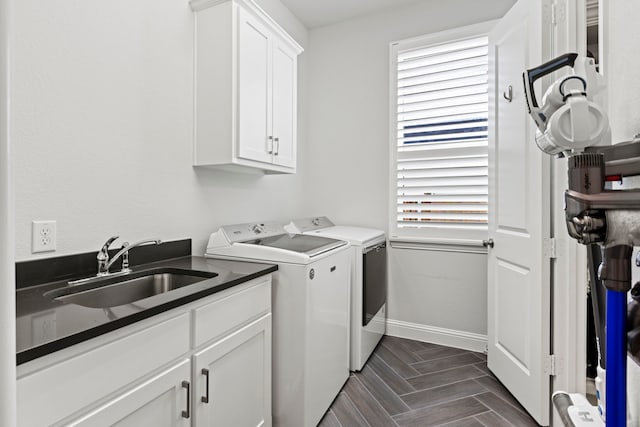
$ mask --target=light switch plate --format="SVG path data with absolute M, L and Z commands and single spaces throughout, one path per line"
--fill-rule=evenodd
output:
M 32 222 L 32 253 L 56 251 L 56 220 L 39 220 Z

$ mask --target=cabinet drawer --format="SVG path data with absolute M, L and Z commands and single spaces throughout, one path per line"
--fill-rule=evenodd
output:
M 17 386 L 17 413 L 19 426 L 41 426 L 53 424 L 96 402 L 112 393 L 188 352 L 189 348 L 189 314 L 185 313 L 99 347 L 93 350 L 18 379 Z
M 195 309 L 194 316 L 193 346 L 197 347 L 261 315 L 270 311 L 271 303 L 271 280 L 266 280 L 249 287 L 243 290 Z

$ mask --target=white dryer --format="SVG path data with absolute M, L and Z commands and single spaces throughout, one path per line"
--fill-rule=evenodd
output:
M 272 363 L 273 425 L 285 427 L 311 427 L 317 425 L 348 378 L 349 374 L 349 329 L 351 252 L 349 242 L 316 236 L 287 234 L 281 225 L 274 223 L 259 223 L 224 226 L 210 236 L 206 252 L 207 257 L 277 264 L 279 270 L 273 273 L 272 290 L 273 352 Z
M 284 228 L 291 233 L 299 233 L 345 240 L 351 244 L 352 266 L 351 283 L 351 316 L 350 370 L 355 371 L 360 371 L 386 331 L 387 268 L 386 249 L 386 238 L 382 230 L 351 226 L 336 226 L 326 217 L 317 217 L 295 220 Z

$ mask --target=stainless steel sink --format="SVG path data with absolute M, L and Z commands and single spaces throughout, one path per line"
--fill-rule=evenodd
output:
M 161 294 L 217 276 L 217 273 L 200 271 L 163 268 L 134 272 L 125 275 L 114 277 L 98 277 L 81 285 L 62 288 L 45 293 L 45 296 L 58 301 L 94 308 L 108 308 L 131 303 L 153 296 Z

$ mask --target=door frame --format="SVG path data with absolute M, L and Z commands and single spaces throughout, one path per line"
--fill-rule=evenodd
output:
M 560 390 L 577 393 L 586 394 L 586 342 L 587 296 L 587 254 L 585 246 L 580 245 L 567 234 L 564 212 L 564 192 L 568 187 L 567 160 L 553 158 L 551 166 L 551 199 L 552 236 L 556 243 L 556 256 L 552 264 L 552 294 L 553 298 L 552 317 L 552 351 L 556 356 L 556 374 L 552 379 L 552 392 Z M 555 13 L 559 18 L 554 30 L 551 53 L 554 57 L 570 51 L 586 53 L 586 0 L 555 0 L 555 5 L 562 13 Z M 559 415 L 552 409 L 553 425 L 562 425 Z

